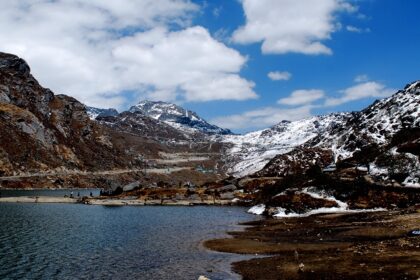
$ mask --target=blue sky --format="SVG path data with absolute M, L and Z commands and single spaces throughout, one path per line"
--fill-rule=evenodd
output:
M 123 110 L 143 99 L 161 100 L 176 103 L 197 113 L 212 122 L 237 132 L 245 132 L 270 126 L 284 119 L 295 120 L 313 115 L 362 109 L 377 99 L 388 96 L 408 83 L 419 79 L 420 43 L 420 2 L 416 0 L 209 0 L 125 0 L 117 1 L 47 0 L 24 0 L 20 1 L 1 1 L 0 6 L 0 51 L 15 53 L 28 61 L 36 78 L 45 86 L 56 92 L 71 95 L 90 106 L 111 107 Z
M 340 22 L 344 27 L 332 34 L 330 40 L 324 40 L 325 44 L 332 49 L 333 55 L 273 54 L 265 55 L 260 52 L 261 43 L 243 46 L 235 44 L 230 45 L 249 57 L 248 65 L 240 72 L 243 76 L 254 81 L 256 85 L 255 90 L 261 96 L 257 100 L 237 102 L 188 103 L 186 106 L 201 113 L 205 117 L 211 119 L 215 115 L 232 114 L 240 114 L 245 111 L 261 107 L 273 106 L 277 100 L 288 95 L 293 91 L 299 89 L 322 89 L 330 96 L 339 96 L 341 90 L 354 86 L 356 76 L 366 75 L 369 81 L 375 81 L 383 84 L 390 89 L 400 89 L 410 82 L 420 79 L 420 18 L 417 13 L 420 8 L 420 1 L 371 0 L 356 2 L 361 16 L 357 14 L 339 14 Z M 238 1 L 212 1 L 203 17 L 198 19 L 199 23 L 209 28 L 212 32 L 216 32 L 220 27 L 231 31 L 244 23 L 243 11 Z M 312 114 L 322 114 L 334 112 L 360 110 L 372 103 L 378 97 L 368 97 L 332 107 L 312 109 Z M 289 71 L 293 77 L 287 81 L 271 81 L 267 76 L 267 72 L 276 70 Z M 360 32 L 351 32 L 346 29 L 347 24 L 365 30 Z M 220 9 L 219 20 L 214 20 L 211 9 Z

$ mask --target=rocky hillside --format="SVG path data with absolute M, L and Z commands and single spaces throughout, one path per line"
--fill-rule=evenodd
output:
M 141 113 L 152 118 L 166 123 L 169 125 L 186 133 L 193 134 L 199 132 L 210 135 L 215 134 L 223 135 L 232 134 L 230 130 L 221 128 L 217 126 L 210 124 L 194 112 L 183 108 L 174 104 L 163 102 L 143 101 L 138 104 L 130 108 L 129 112 L 136 113 Z
M 100 115 L 96 117 L 96 121 L 105 126 L 109 127 L 114 130 L 139 135 L 146 138 L 167 142 L 169 141 L 176 142 L 184 142 L 190 139 L 183 132 L 161 121 L 157 120 L 138 112 L 121 112 L 123 113 L 113 116 L 102 116 Z
M 283 176 L 289 172 L 291 167 L 295 168 L 295 173 L 305 171 L 311 166 L 318 165 L 322 168 L 330 164 L 335 163 L 339 166 L 357 166 L 361 170 L 374 175 L 393 176 L 406 185 L 419 183 L 420 169 L 419 159 L 420 145 L 420 82 L 416 82 L 409 85 L 403 90 L 399 91 L 390 97 L 376 102 L 364 110 L 345 115 L 340 125 L 329 125 L 325 130 L 290 152 L 276 156 L 256 175 L 261 176 Z
M 0 52 L 0 174 L 5 175 L 21 174 L 28 172 L 38 172 L 44 170 L 67 170 L 71 169 L 86 170 L 108 169 L 131 166 L 135 156 L 126 152 L 100 125 L 90 120 L 84 105 L 73 98 L 63 95 L 56 95 L 48 89 L 42 87 L 30 73 L 30 68 L 25 61 L 13 55 Z

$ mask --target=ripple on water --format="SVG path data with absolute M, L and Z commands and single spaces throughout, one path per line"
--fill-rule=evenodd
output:
M 223 236 L 225 231 L 232 230 L 239 222 L 251 220 L 254 216 L 247 214 L 244 208 L 232 207 L 112 207 L 54 204 L 0 204 L 0 275 L 0 279 L 8 278 L 15 279 L 29 278 L 36 279 L 185 279 L 197 279 L 199 275 L 207 275 L 212 279 L 232 279 L 236 277 L 229 272 L 229 263 L 239 258 L 233 255 L 207 251 L 200 246 L 201 241 Z

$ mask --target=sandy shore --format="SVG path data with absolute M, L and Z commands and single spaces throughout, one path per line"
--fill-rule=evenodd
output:
M 0 203 L 78 203 L 90 205 L 117 206 L 151 206 L 155 205 L 170 206 L 183 206 L 206 205 L 217 205 L 221 206 L 226 205 L 233 205 L 234 203 L 229 200 L 160 200 L 151 200 L 129 199 L 118 199 L 96 198 L 92 198 L 80 199 L 64 197 L 40 196 L 22 196 L 18 197 L 0 197 Z
M 234 263 L 233 270 L 242 275 L 244 280 L 251 279 L 261 280 L 284 279 L 420 279 L 420 236 L 412 233 L 420 228 L 420 210 L 415 208 L 405 210 L 370 213 L 344 214 L 327 214 L 302 218 L 271 219 L 247 223 L 251 226 L 243 232 L 231 232 L 232 238 L 205 241 L 205 246 L 213 250 L 232 253 L 260 255 L 265 257 Z

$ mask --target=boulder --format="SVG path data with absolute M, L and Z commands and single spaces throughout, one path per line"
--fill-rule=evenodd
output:
M 135 181 L 135 182 L 130 183 L 124 186 L 123 185 L 123 190 L 124 192 L 131 191 L 139 187 L 140 187 L 140 183 L 139 181 Z
M 237 190 L 237 187 L 235 185 L 231 184 L 221 187 L 217 188 L 216 190 L 219 192 L 231 192 Z

